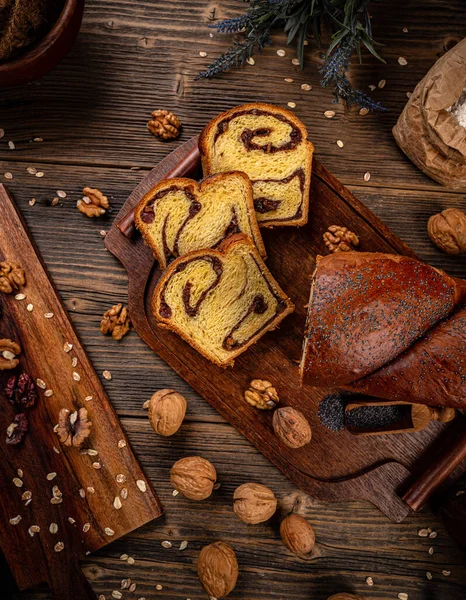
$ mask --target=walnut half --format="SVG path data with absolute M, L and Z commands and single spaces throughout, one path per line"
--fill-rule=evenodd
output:
M 25 272 L 18 263 L 8 261 L 0 262 L 0 291 L 8 294 L 19 289 L 26 284 L 26 279 Z
M 454 208 L 449 208 L 436 215 L 431 216 L 428 222 L 428 234 L 432 242 L 442 251 L 449 254 L 454 255 L 466 253 L 466 214 L 461 210 Z
M 77 207 L 80 212 L 91 218 L 100 216 L 106 213 L 110 207 L 108 198 L 103 193 L 97 189 L 88 187 L 84 187 L 83 190 L 83 198 L 77 201 Z
M 125 307 L 120 303 L 113 306 L 108 310 L 104 314 L 100 324 L 100 332 L 104 335 L 111 334 L 114 339 L 119 340 L 128 333 L 131 323 L 127 307 Z
M 88 420 L 88 414 L 86 408 L 80 408 L 79 410 L 72 413 L 67 409 L 61 409 L 59 415 L 59 421 L 57 429 L 57 433 L 61 442 L 66 446 L 80 447 L 85 440 L 89 437 L 92 426 L 92 422 Z
M 169 140 L 177 138 L 180 134 L 181 124 L 179 119 L 171 112 L 167 110 L 156 110 L 152 112 L 152 118 L 147 125 L 149 130 L 157 137 L 159 137 L 163 140 Z
M 0 339 L 0 371 L 5 370 L 13 369 L 17 366 L 19 362 L 16 356 L 20 354 L 21 350 L 20 345 L 13 341 L 9 339 Z
M 251 381 L 249 389 L 244 392 L 244 399 L 251 405 L 262 410 L 271 410 L 278 404 L 279 400 L 278 394 L 275 388 L 270 381 L 264 380 L 256 379 Z
M 335 225 L 331 225 L 328 229 L 328 231 L 324 233 L 323 238 L 325 244 L 331 253 L 340 252 L 346 252 L 354 250 L 359 244 L 359 239 L 356 234 L 344 227 Z

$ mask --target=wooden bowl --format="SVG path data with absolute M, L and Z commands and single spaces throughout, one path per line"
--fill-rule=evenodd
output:
M 85 0 L 65 0 L 63 10 L 55 23 L 47 34 L 28 50 L 17 58 L 0 66 L 0 87 L 8 87 L 23 84 L 39 78 L 56 66 L 69 51 L 77 36 L 82 22 Z

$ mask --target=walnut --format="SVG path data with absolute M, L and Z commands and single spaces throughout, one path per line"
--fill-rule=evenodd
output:
M 172 112 L 165 110 L 156 110 L 152 112 L 152 118 L 147 125 L 150 131 L 157 137 L 159 137 L 163 140 L 169 140 L 177 138 L 180 134 L 181 124 L 179 120 Z
M 26 279 L 25 272 L 18 263 L 8 261 L 0 262 L 0 291 L 8 294 L 26 285 Z
M 238 575 L 238 564 L 235 553 L 229 545 L 221 541 L 218 541 L 203 548 L 200 552 L 197 565 L 198 575 L 202 585 L 210 598 L 221 599 L 228 595 L 234 588 L 236 584 Z
M 284 407 L 277 410 L 273 416 L 273 426 L 275 433 L 281 440 L 287 446 L 295 449 L 303 446 L 310 442 L 312 436 L 312 432 L 308 422 L 302 413 L 290 407 Z
M 250 405 L 263 410 L 269 410 L 275 408 L 279 401 L 279 398 L 276 390 L 273 386 L 272 383 L 266 380 L 255 379 L 250 382 L 250 388 L 244 392 L 244 398 Z
M 362 597 L 358 595 L 352 594 L 345 592 L 341 593 L 338 593 L 334 595 L 327 599 L 329 600 L 362 600 Z
M 61 442 L 66 446 L 80 447 L 85 440 L 89 437 L 92 426 L 92 422 L 88 420 L 88 414 L 86 408 L 80 408 L 79 410 L 72 413 L 67 409 L 61 409 L 59 415 L 59 421 L 57 429 L 57 433 Z
M 17 411 L 22 412 L 26 409 L 30 408 L 35 405 L 37 398 L 37 392 L 35 384 L 31 376 L 27 373 L 23 373 L 18 376 L 13 374 L 8 380 L 4 390 L 5 396 L 11 404 L 15 407 Z
M 9 339 L 0 339 L 0 371 L 13 369 L 20 363 L 16 357 L 21 351 L 21 347 L 15 342 Z
M 315 534 L 310 524 L 302 516 L 292 513 L 283 519 L 280 526 L 280 534 L 284 543 L 291 552 L 299 556 L 304 556 L 309 554 L 315 546 Z
M 114 339 L 119 340 L 128 333 L 131 323 L 127 307 L 123 307 L 122 303 L 115 305 L 105 312 L 100 324 L 100 332 L 105 335 L 110 333 Z
M 100 190 L 88 187 L 83 187 L 83 198 L 77 201 L 77 207 L 80 212 L 91 218 L 100 216 L 106 213 L 106 211 L 110 208 L 108 199 Z
M 277 506 L 277 501 L 272 490 L 263 485 L 254 483 L 247 483 L 238 487 L 235 491 L 233 497 L 233 508 L 236 516 L 245 523 L 252 524 L 257 524 L 266 521 L 272 517 L 276 510 Z
M 189 499 L 199 501 L 208 498 L 212 493 L 217 476 L 214 466 L 206 459 L 196 456 L 184 458 L 176 462 L 172 467 L 170 473 L 170 480 L 174 488 Z
M 345 227 L 335 225 L 331 225 L 328 229 L 328 231 L 323 234 L 323 241 L 331 253 L 339 252 L 346 252 L 354 250 L 359 244 L 359 238 Z
M 149 404 L 149 420 L 155 432 L 160 435 L 168 437 L 176 433 L 180 427 L 184 419 L 186 411 L 187 405 L 185 398 L 174 390 L 170 389 L 163 389 L 155 393 L 151 398 Z
M 436 215 L 431 216 L 428 222 L 428 234 L 433 243 L 441 250 L 446 253 L 454 255 L 466 253 L 466 214 L 461 210 L 454 208 L 449 208 Z
M 21 413 L 16 415 L 12 423 L 8 427 L 6 433 L 6 443 L 10 445 L 15 445 L 20 443 L 23 439 L 25 435 L 28 430 L 28 420 L 26 414 Z

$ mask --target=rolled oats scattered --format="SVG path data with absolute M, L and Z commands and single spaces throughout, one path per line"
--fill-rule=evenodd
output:
M 68 517 L 68 519 L 69 523 L 73 525 L 74 523 L 75 525 L 76 521 L 74 518 L 70 517 Z
M 123 597 L 122 593 L 118 590 L 113 590 L 112 593 L 112 597 L 118 600 L 122 598 L 124 598 Z
M 44 141 L 43 138 L 39 137 L 37 137 L 33 139 L 33 142 L 40 143 Z
M 406 66 L 407 64 L 407 59 L 401 56 L 398 59 L 398 63 L 402 66 Z
M 115 531 L 108 527 L 107 526 L 104 530 L 105 534 L 110 537 L 115 535 Z
M 95 488 L 91 486 L 88 486 L 87 489 L 87 493 L 94 494 L 95 492 Z
M 184 540 L 181 543 L 179 548 L 181 551 L 187 548 L 188 544 L 188 541 Z
M 86 533 L 90 530 L 91 526 L 90 523 L 87 522 L 83 525 L 82 530 L 85 534 Z
M 71 351 L 73 347 L 73 345 L 67 342 L 65 342 L 63 349 L 65 353 L 67 353 Z
M 427 529 L 425 528 L 418 530 L 418 536 L 421 537 L 428 537 L 429 533 Z
M 93 398 L 93 396 L 87 396 L 83 399 L 87 402 L 91 401 Z
M 304 91 L 308 91 L 312 90 L 312 85 L 307 84 L 303 84 L 302 83 L 301 88 Z
M 278 56 L 282 57 L 286 56 L 286 51 L 282 49 L 278 49 L 276 52 Z
M 437 537 L 438 533 L 435 531 L 431 531 L 429 535 L 430 540 L 431 539 L 435 539 Z
M 256 63 L 255 62 L 254 58 L 250 57 L 249 56 L 246 60 L 247 63 L 252 66 Z
M 401 600 L 408 600 L 409 598 L 408 594 L 406 593 L 400 592 L 398 595 L 398 599 Z
M 19 524 L 19 523 L 22 519 L 21 515 L 16 515 L 18 516 L 9 519 L 10 524 L 15 525 Z
M 30 206 L 34 206 L 36 203 L 36 198 L 31 198 L 28 203 L 29 203 Z
M 126 476 L 123 474 L 117 474 L 117 476 L 115 478 L 118 483 L 124 483 L 126 480 Z
M 57 475 L 57 473 L 55 472 L 49 472 L 46 477 L 48 481 L 52 481 Z
M 404 32 L 402 33 L 407 33 L 408 32 L 408 28 L 404 27 L 402 31 Z
M 78 361 L 77 357 L 73 357 L 71 364 L 71 365 L 73 368 L 77 366 Z
M 5 133 L 4 129 L 0 129 L 0 139 L 4 137 Z
M 35 533 L 39 533 L 40 531 L 40 527 L 37 525 L 33 525 L 29 527 L 28 532 L 31 537 L 34 537 Z
M 26 297 L 27 296 L 23 293 L 18 293 L 20 294 L 16 294 L 15 297 L 16 300 L 24 300 Z
M 16 147 L 14 142 L 12 141 L 8 141 L 8 145 L 10 150 L 14 150 L 15 148 Z
M 120 497 L 124 500 L 126 500 L 128 496 L 128 492 L 127 488 L 122 488 L 120 491 Z
M 374 85 L 372 84 L 368 86 L 371 91 L 374 91 L 375 90 L 377 86 Z
M 101 463 L 96 461 L 92 463 L 93 468 L 97 470 L 101 469 L 102 467 Z
M 287 105 L 290 108 L 296 108 L 296 103 L 294 102 L 288 102 Z
M 132 583 L 129 587 L 129 591 L 132 592 L 136 591 L 137 585 L 136 583 Z
M 378 84 L 377 83 L 379 89 L 383 89 L 384 88 L 386 84 L 386 80 L 384 79 L 383 79 L 379 81 Z
M 172 548 L 172 543 L 170 541 L 166 540 L 161 542 L 162 547 L 168 549 Z
M 125 589 L 129 587 L 131 580 L 129 579 L 122 579 L 121 582 L 121 589 Z
M 53 450 L 56 454 L 60 454 L 60 450 L 55 446 L 53 446 Z
M 296 66 L 299 66 L 300 64 L 299 59 L 297 58 L 293 58 L 295 59 L 292 59 L 291 63 Z
M 336 114 L 335 111 L 331 110 L 328 110 L 324 112 L 324 116 L 328 119 L 334 118 Z
M 112 375 L 110 371 L 106 370 L 104 370 L 102 374 L 103 376 L 106 380 L 110 380 L 112 379 Z
M 37 171 L 39 172 L 36 172 L 35 176 L 38 178 L 40 178 L 44 177 L 45 173 L 41 171 Z
M 12 180 L 14 177 L 12 173 L 10 172 L 5 172 L 4 174 L 4 178 L 8 180 Z
M 12 480 L 16 487 L 21 487 L 23 486 L 23 482 L 20 478 L 16 477 Z
M 364 181 L 368 182 L 370 180 L 371 176 L 370 172 L 368 170 L 364 175 Z
M 82 488 L 79 489 L 79 494 L 81 498 L 85 498 L 86 494 L 86 491 Z
M 428 551 L 429 555 L 433 555 L 434 553 L 434 547 L 430 547 Z
M 199 54 L 200 57 L 205 57 L 207 56 L 207 52 L 203 51 L 200 51 Z
M 156 590 L 159 591 L 163 589 L 163 586 L 161 584 L 157 584 L 156 586 Z
M 122 439 L 118 441 L 118 448 L 121 448 L 119 449 L 126 447 L 127 445 L 125 440 Z
M 114 498 L 113 505 L 116 510 L 120 510 L 122 507 L 122 503 L 119 496 L 117 496 Z
M 26 308 L 27 308 L 27 311 L 32 312 L 34 307 L 33 304 L 29 303 L 31 304 L 28 304 Z
M 179 495 L 179 491 L 175 489 L 172 492 L 172 496 L 175 497 L 178 495 Z
M 100 232 L 99 232 L 102 237 L 104 237 L 108 234 L 107 233 L 105 230 L 100 230 Z
M 294 79 L 290 78 L 285 78 L 284 81 L 288 83 L 293 83 L 294 81 Z
M 21 497 L 23 501 L 30 500 L 32 497 L 32 492 L 30 490 L 26 490 L 22 495 L 22 497 Z
M 59 198 L 58 197 L 54 197 L 51 202 L 51 206 L 55 206 L 58 205 L 59 202 Z
M 54 313 L 52 312 L 47 312 L 49 313 L 45 313 L 44 316 L 45 318 L 50 319 L 54 317 Z
M 359 114 L 362 116 L 366 115 L 370 112 L 368 108 L 364 107 L 359 110 Z
M 49 527 L 49 532 L 52 534 L 56 534 L 58 531 L 58 527 L 57 523 L 51 523 Z
M 101 594 L 98 596 L 98 600 L 106 600 L 106 599 L 105 595 Z
M 134 565 L 135 563 L 135 559 L 133 557 L 129 556 L 127 559 L 127 563 L 131 565 Z
M 50 501 L 50 503 L 55 505 L 57 504 L 61 504 L 63 502 L 63 498 L 61 497 L 53 497 Z
M 48 389 L 44 392 L 44 396 L 49 397 L 51 397 L 53 394 L 54 393 L 53 390 L 49 389 Z
M 44 389 L 46 389 L 46 384 L 42 379 L 38 378 L 36 380 L 36 384 L 39 388 Z
M 18 467 L 17 472 L 18 477 L 22 478 L 24 474 L 23 470 L 19 468 Z
M 144 409 L 148 409 L 150 404 L 150 400 L 147 400 L 143 403 L 142 408 Z
M 447 577 L 451 575 L 451 571 L 447 570 L 442 570 L 442 574 L 446 577 Z
M 63 199 L 67 197 L 67 195 L 65 191 L 61 190 L 57 190 L 56 192 L 58 197 Z
M 147 486 L 145 481 L 143 480 L 137 480 L 136 483 L 137 486 L 141 492 L 146 492 L 147 490 Z
M 430 572 L 426 572 L 426 577 L 428 580 L 432 580 L 433 578 L 432 573 Z
M 343 148 L 344 146 L 344 142 L 341 140 L 337 140 L 336 143 L 338 147 Z
M 79 382 L 81 378 L 79 374 L 75 371 L 74 371 L 72 376 L 75 381 Z
M 120 555 L 120 560 L 125 561 L 129 558 L 128 554 L 124 554 Z
M 369 576 L 367 576 L 365 581 L 368 586 L 373 586 L 374 584 L 373 578 Z

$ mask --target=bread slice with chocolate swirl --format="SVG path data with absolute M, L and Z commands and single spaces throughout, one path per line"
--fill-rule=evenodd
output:
M 153 310 L 159 324 L 173 330 L 209 360 L 220 366 L 233 365 L 234 359 L 242 353 L 268 331 L 274 329 L 295 307 L 271 275 L 250 238 L 243 234 L 236 234 L 226 239 L 217 250 L 211 249 L 194 251 L 175 260 L 162 275 L 154 291 Z
M 152 249 L 161 269 L 166 269 L 169 256 L 181 256 L 198 249 L 215 247 L 228 236 L 237 233 L 245 233 L 254 241 L 262 257 L 267 256 L 255 215 L 253 201 L 251 182 L 245 174 L 240 172 L 231 172 L 208 177 L 199 184 L 194 180 L 186 178 L 176 178 L 163 180 L 147 193 L 136 207 L 135 222 L 146 242 Z
M 307 140 L 307 132 L 304 124 L 288 110 L 265 103 L 252 103 L 236 107 L 221 114 L 210 122 L 200 135 L 199 144 L 204 175 L 229 171 L 242 171 L 248 175 L 252 182 L 254 194 L 254 203 L 258 222 L 261 227 L 305 225 L 308 221 L 309 203 L 309 193 L 314 145 Z

